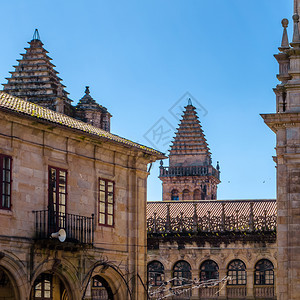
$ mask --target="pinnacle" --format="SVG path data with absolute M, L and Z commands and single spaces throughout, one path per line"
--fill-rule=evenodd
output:
M 39 29 L 35 29 L 33 36 L 33 39 L 31 40 L 37 40 L 42 41 L 40 40 L 40 36 L 38 30 Z
M 280 46 L 279 50 L 282 51 L 286 50 L 290 48 L 289 46 L 289 42 L 288 38 L 287 29 L 289 22 L 287 19 L 283 19 L 281 23 L 282 23 L 282 25 L 283 29 L 284 27 L 283 32 L 281 47 Z
M 291 42 L 292 47 L 296 47 L 298 48 L 300 44 L 299 26 L 298 24 L 299 22 L 299 17 L 298 13 L 297 13 L 293 15 L 294 26 L 293 37 L 292 44 Z

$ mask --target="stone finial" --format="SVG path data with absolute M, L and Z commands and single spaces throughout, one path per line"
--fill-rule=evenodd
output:
M 283 30 L 283 34 L 282 38 L 281 47 L 278 49 L 281 51 L 291 48 L 289 46 L 289 42 L 288 38 L 287 29 L 289 23 L 288 19 L 283 19 L 281 23 L 282 23 L 282 27 L 284 28 Z
M 291 44 L 294 47 L 298 47 L 300 46 L 300 42 L 299 27 L 298 22 L 299 24 L 299 16 L 298 14 L 294 14 L 293 17 L 294 25 L 293 40 Z
M 160 166 L 163 167 L 163 160 L 160 161 Z
M 35 29 L 33 37 L 33 40 L 39 40 L 40 42 L 40 36 L 38 30 L 39 29 Z
M 188 105 L 192 105 L 192 101 L 191 98 L 188 98 Z
M 219 171 L 220 170 L 219 161 L 217 161 L 217 164 L 216 169 Z
M 85 93 L 87 95 L 89 95 L 90 94 L 89 87 L 90 86 L 86 86 Z

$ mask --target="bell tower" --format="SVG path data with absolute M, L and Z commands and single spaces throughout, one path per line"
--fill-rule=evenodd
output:
M 214 168 L 211 161 L 211 154 L 204 134 L 196 112 L 196 108 L 192 104 L 190 98 L 188 104 L 185 108 L 182 118 L 171 146 L 169 158 L 169 167 L 164 167 L 162 161 L 161 162 L 159 178 L 162 180 L 163 188 L 163 201 L 178 200 L 215 200 L 217 197 L 217 186 L 220 182 L 219 177 L 220 173 L 219 168 L 219 164 Z
M 288 23 L 287 19 L 282 20 L 283 31 L 282 42 L 279 48 L 279 53 L 274 56 L 279 64 L 279 73 L 277 77 L 280 82 L 274 90 L 276 97 L 276 113 L 270 114 L 262 114 L 263 119 L 268 126 L 276 135 L 276 156 L 274 160 L 276 164 L 277 174 L 277 241 L 278 255 L 277 259 L 278 263 L 277 274 L 277 299 L 284 300 L 300 299 L 300 237 L 299 233 L 300 227 L 300 50 L 299 17 L 298 13 L 299 9 L 298 1 L 294 0 L 293 35 L 292 42 L 289 43 L 287 31 Z

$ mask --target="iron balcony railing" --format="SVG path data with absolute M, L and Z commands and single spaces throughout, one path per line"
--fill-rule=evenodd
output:
M 58 213 L 54 211 L 48 210 L 42 210 L 40 211 L 33 211 L 35 218 L 35 238 L 39 240 L 42 239 L 49 239 L 51 236 L 51 234 L 63 229 L 66 231 L 66 242 L 70 242 L 82 244 L 88 244 L 92 245 L 94 241 L 94 214 L 90 217 L 83 216 L 71 214 L 62 213 Z
M 219 179 L 220 177 L 220 173 L 218 170 L 211 166 L 183 166 L 165 167 L 161 166 L 160 169 L 160 177 L 164 177 L 183 176 L 213 176 Z

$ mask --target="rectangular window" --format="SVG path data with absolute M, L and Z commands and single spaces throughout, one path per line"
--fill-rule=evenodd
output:
M 67 172 L 66 170 L 54 167 L 49 167 L 49 197 L 48 201 L 49 201 L 48 205 L 49 215 L 49 222 L 52 232 L 59 230 L 61 228 L 66 228 L 65 220 L 67 199 Z
M 0 181 L 1 179 L 1 186 L 0 188 L 1 192 L 1 196 L 0 209 L 10 209 L 11 207 L 11 182 L 12 184 L 11 173 L 12 159 L 10 156 L 0 155 L 1 176 Z
M 112 226 L 114 225 L 114 182 L 106 179 L 101 179 L 100 177 L 99 182 L 99 224 L 103 225 Z

